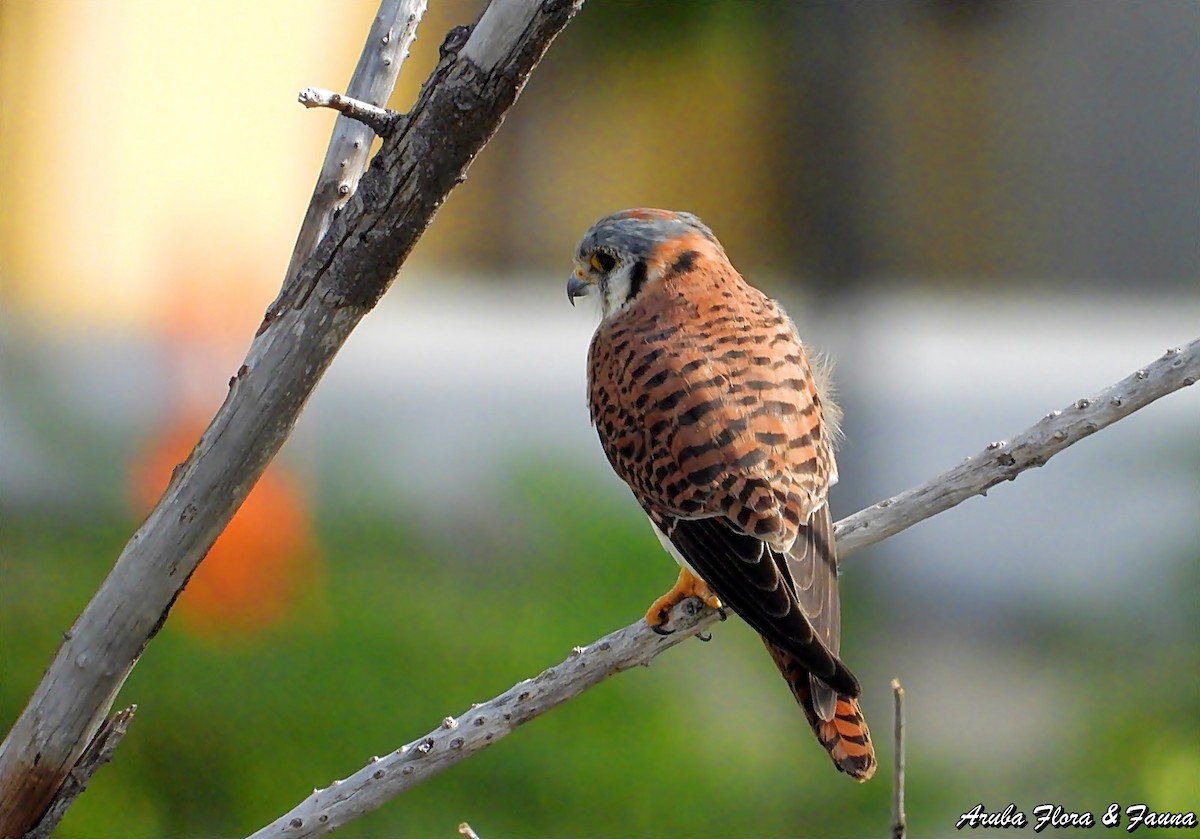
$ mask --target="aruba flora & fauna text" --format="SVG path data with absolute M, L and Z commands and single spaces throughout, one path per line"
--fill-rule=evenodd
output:
M 1074 812 L 1055 804 L 1041 804 L 1034 807 L 1028 816 L 1011 803 L 999 811 L 988 811 L 982 802 L 960 815 L 956 825 L 956 829 L 995 828 L 1023 829 L 1032 825 L 1034 832 L 1041 832 L 1046 829 L 1081 828 L 1094 828 L 1097 824 L 1109 829 L 1123 826 L 1128 833 L 1144 828 L 1196 829 L 1198 822 L 1194 811 L 1180 812 L 1154 811 L 1144 804 L 1132 804 L 1122 809 L 1119 803 L 1111 803 L 1098 819 L 1089 811 Z

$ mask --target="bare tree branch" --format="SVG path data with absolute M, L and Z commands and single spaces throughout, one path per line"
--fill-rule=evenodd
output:
M 312 794 L 286 814 L 252 835 L 249 839 L 298 839 L 323 835 L 376 808 L 397 795 L 492 744 L 522 725 L 613 675 L 639 665 L 647 665 L 655 657 L 718 621 L 718 613 L 693 598 L 676 605 L 671 617 L 672 635 L 658 635 L 641 620 L 583 647 L 575 647 L 563 662 L 483 703 L 474 706 L 460 718 L 446 717 L 438 728 L 383 757 L 376 758 L 354 774 Z M 980 455 L 922 485 L 852 515 L 836 524 L 839 554 L 872 545 L 1028 469 L 1045 463 L 1053 454 L 1163 396 L 1194 383 L 1200 376 L 1200 342 L 1199 338 L 1182 349 L 1175 349 L 1098 395 L 1051 414 L 1007 444 L 991 443 Z M 902 739 L 900 709 L 898 703 L 897 737 Z
M 300 231 L 284 286 L 294 282 L 294 274 L 322 237 L 334 213 L 350 198 L 365 168 L 372 137 L 369 128 L 348 119 L 337 120 L 317 183 Z M 98 729 L 73 767 L 42 763 L 46 751 L 37 751 L 34 763 L 47 774 L 29 790 L 20 810 L 15 807 L 12 818 L 27 822 L 31 815 L 35 825 L 26 832 L 27 837 L 49 834 L 76 797 L 85 789 L 91 774 L 109 760 L 133 713 L 122 712 Z M 348 89 L 354 94 L 383 104 L 391 93 L 426 6 L 426 0 L 382 0 Z M 103 707 L 93 708 L 82 729 L 76 724 L 49 738 L 51 756 L 69 760 L 88 738 L 90 726 L 103 716 L 112 700 L 111 695 Z M 4 759 L 12 748 L 18 748 L 12 732 L 0 748 L 0 766 L 20 767 L 28 762 L 28 749 L 44 747 L 38 740 L 27 743 L 25 756 L 17 755 L 6 765 Z M 109 731 L 114 720 L 119 720 L 119 731 L 113 737 L 103 736 L 109 745 L 103 760 L 89 760 L 99 739 Z M 9 789 L 20 780 L 11 774 L 0 774 L 0 803 Z M 0 836 L 15 828 L 0 815 Z M 48 791 L 51 797 L 47 804 L 41 800 Z M 90 658 L 85 650 L 79 660 Z M 67 633 L 69 641 L 74 629 Z
M 1026 469 L 1044 465 L 1050 458 L 1067 447 L 1176 390 L 1194 384 L 1200 376 L 1200 338 L 1181 348 L 1170 349 L 1159 359 L 1092 397 L 1082 398 L 1063 409 L 1052 412 L 1035 425 L 1008 440 L 989 443 L 981 452 L 925 483 L 840 520 L 835 527 L 839 559 L 900 532 L 975 495 L 982 495 L 1001 482 L 1013 480 Z
M 163 496 L 122 552 L 112 570 L 66 636 L 35 693 L 0 747 L 0 837 L 20 837 L 39 819 L 103 721 L 109 707 L 145 647 L 165 621 L 174 600 L 287 437 L 319 378 L 358 322 L 379 300 L 451 189 L 463 180 L 469 165 L 496 130 L 554 37 L 572 18 L 583 0 L 495 0 L 474 29 L 455 28 L 442 47 L 442 58 L 397 133 L 387 138 L 352 198 L 334 219 L 313 253 L 298 266 L 267 313 L 220 409 L 185 462 L 177 467 Z
M 435 730 L 383 757 L 375 758 L 354 774 L 312 794 L 292 810 L 255 833 L 249 839 L 301 839 L 323 835 L 376 808 L 406 790 L 501 739 L 521 725 L 587 690 L 610 676 L 648 662 L 662 652 L 686 640 L 718 616 L 695 599 L 687 599 L 672 610 L 672 635 L 659 635 L 640 622 L 603 637 L 587 647 L 574 647 L 565 661 L 479 705 L 475 705 L 460 718 L 446 717 Z

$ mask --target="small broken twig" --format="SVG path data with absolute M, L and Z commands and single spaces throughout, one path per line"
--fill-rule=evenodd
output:
M 480 839 L 479 835 L 476 833 L 468 823 L 464 822 L 458 825 L 458 833 L 468 839 Z
M 401 114 L 325 89 L 309 87 L 300 91 L 298 101 L 307 108 L 322 107 L 330 108 L 365 125 L 378 136 L 385 137 L 391 134 Z

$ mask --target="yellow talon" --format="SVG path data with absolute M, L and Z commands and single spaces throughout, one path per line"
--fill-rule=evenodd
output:
M 721 602 L 704 581 L 694 575 L 686 568 L 681 568 L 678 578 L 672 589 L 654 601 L 646 613 L 645 620 L 650 627 L 660 627 L 668 623 L 670 610 L 677 604 L 690 597 L 696 597 L 714 609 L 722 609 Z

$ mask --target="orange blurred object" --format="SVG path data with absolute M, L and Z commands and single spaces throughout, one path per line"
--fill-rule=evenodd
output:
M 215 639 L 243 638 L 257 635 L 284 620 L 304 590 L 310 589 L 317 567 L 308 511 L 304 499 L 286 470 L 276 464 L 266 471 L 194 574 L 172 611 L 171 619 L 199 635 Z M 133 498 L 139 510 L 148 511 L 159 498 L 175 466 L 185 459 L 204 429 L 204 423 L 194 418 L 175 420 L 135 458 L 131 472 Z

